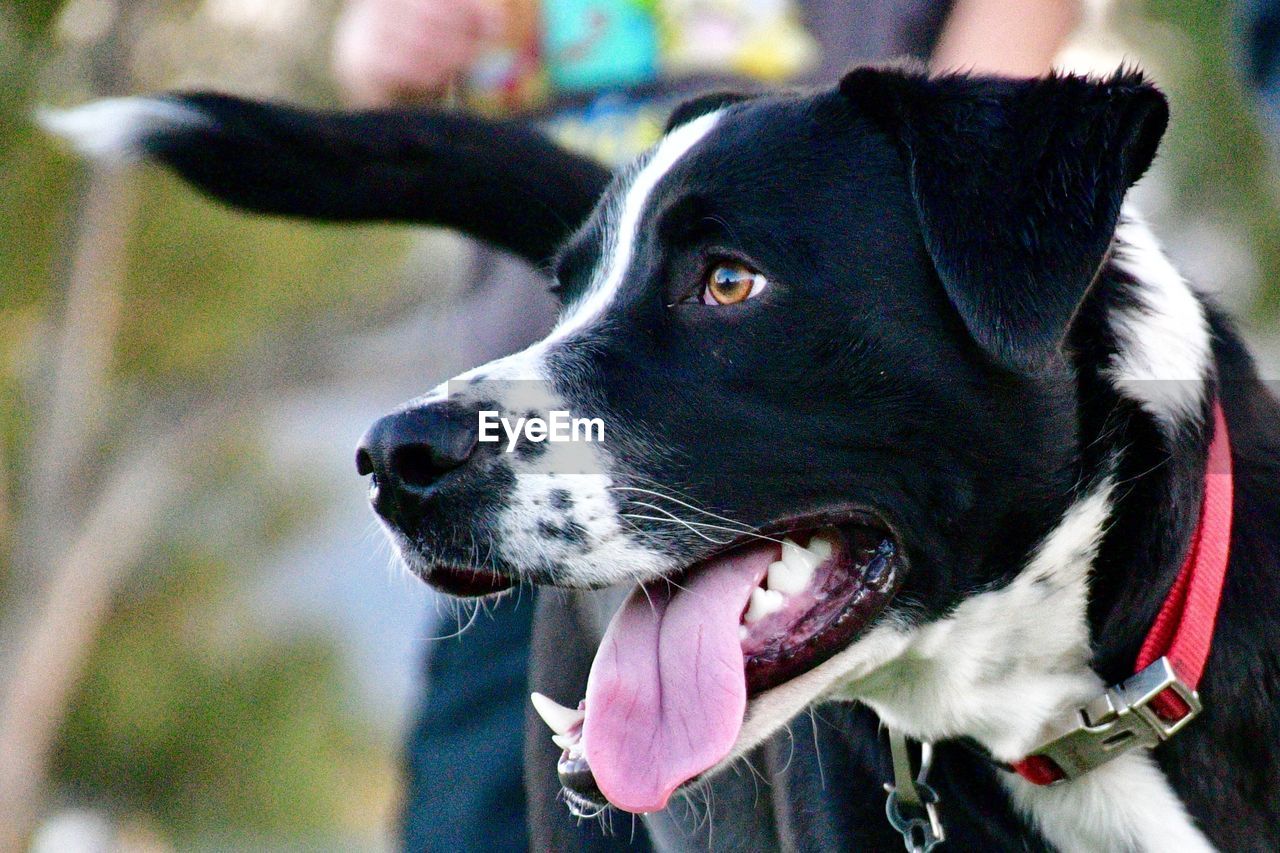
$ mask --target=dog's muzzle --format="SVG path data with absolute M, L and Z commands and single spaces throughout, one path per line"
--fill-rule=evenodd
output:
M 356 468 L 361 476 L 371 476 L 371 501 L 376 512 L 389 523 L 401 529 L 411 527 L 414 519 L 421 515 L 423 505 L 445 482 L 471 460 L 477 445 L 477 414 L 453 403 L 440 402 L 387 415 L 374 423 L 361 440 L 356 453 Z
M 485 491 L 478 461 L 478 410 L 446 400 L 389 414 L 374 423 L 361 440 L 355 456 L 358 474 L 371 477 L 370 500 L 375 512 L 393 532 L 393 538 L 414 548 L 419 544 L 428 528 L 442 526 L 442 516 L 454 516 L 459 502 L 468 506 L 474 515 L 480 508 L 475 498 L 460 497 L 460 493 Z M 474 569 L 459 553 L 451 560 L 443 556 L 427 565 L 406 555 L 406 562 L 422 579 L 445 592 L 464 597 L 485 595 L 509 589 L 515 581 L 492 571 Z

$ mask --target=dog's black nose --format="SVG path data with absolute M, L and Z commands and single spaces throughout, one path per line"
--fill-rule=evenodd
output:
M 446 402 L 390 414 L 375 422 L 362 439 L 356 453 L 356 467 L 360 475 L 374 474 L 380 492 L 397 503 L 397 492 L 422 493 L 448 473 L 464 465 L 475 451 L 478 433 L 477 413 Z

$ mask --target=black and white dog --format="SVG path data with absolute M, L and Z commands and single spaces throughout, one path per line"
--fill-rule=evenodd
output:
M 569 801 L 582 813 L 603 798 L 627 812 L 656 812 L 700 785 L 714 792 L 749 753 L 769 779 L 771 806 L 711 815 L 718 847 L 899 850 L 903 839 L 885 820 L 882 784 L 894 779 L 878 725 L 937 745 L 928 783 L 938 792 L 951 850 L 1280 850 L 1280 412 L 1229 323 L 1180 278 L 1123 198 L 1152 161 L 1168 117 L 1164 97 L 1137 73 L 1016 81 L 860 68 L 833 90 L 749 97 L 712 95 L 683 106 L 654 150 L 615 176 L 523 129 L 437 113 L 318 114 L 206 95 L 108 101 L 49 117 L 49 125 L 98 153 L 156 157 L 220 198 L 257 210 L 332 219 L 388 219 L 444 223 L 553 268 L 564 315 L 541 343 L 463 375 L 374 424 L 357 454 L 361 473 L 373 475 L 373 504 L 408 566 L 433 586 L 462 596 L 499 593 L 525 581 L 573 590 L 630 589 L 602 630 L 545 636 L 538 670 L 556 671 L 537 703 L 557 742 L 532 748 L 531 778 L 552 779 L 556 753 Z M 1230 559 L 1199 695 L 1204 712 L 1159 748 L 1128 750 L 1060 784 L 1041 785 L 1010 770 L 1128 677 L 1197 534 L 1220 406 L 1234 464 Z M 477 440 L 480 410 L 516 420 L 561 411 L 602 420 L 605 441 L 587 445 L 519 440 L 513 450 Z

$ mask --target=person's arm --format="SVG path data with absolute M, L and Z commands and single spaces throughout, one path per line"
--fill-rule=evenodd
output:
M 957 0 L 948 18 L 933 55 L 931 66 L 935 71 L 966 71 L 1014 76 L 1038 76 L 1048 72 L 1054 59 L 1078 24 L 1082 14 L 1082 3 L 1077 0 Z

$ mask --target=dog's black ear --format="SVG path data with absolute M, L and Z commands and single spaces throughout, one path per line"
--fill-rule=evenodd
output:
M 566 151 L 530 127 L 437 110 L 389 110 L 358 112 L 312 111 L 215 94 L 203 93 L 100 101 L 67 111 L 43 113 L 40 118 L 47 130 L 67 138 L 88 155 L 105 158 L 158 160 L 213 197 L 251 211 L 333 221 L 393 221 L 432 224 L 453 228 L 538 263 L 545 263 L 588 215 L 610 179 L 610 171 L 593 160 Z
M 678 105 L 668 118 L 664 133 L 667 133 L 701 116 L 734 104 L 743 102 L 751 99 L 756 96 L 750 94 L 734 92 L 712 92 L 697 96 Z
M 948 295 L 976 341 L 999 362 L 1014 369 L 1032 370 L 1042 365 L 1058 347 L 1111 242 L 1124 195 L 1150 164 L 1169 118 L 1166 98 L 1137 72 L 1123 70 L 1104 80 L 1067 75 L 1019 80 L 952 75 L 933 78 L 914 72 L 865 68 L 852 71 L 841 83 L 842 94 L 866 117 L 887 134 L 903 153 L 925 243 Z

